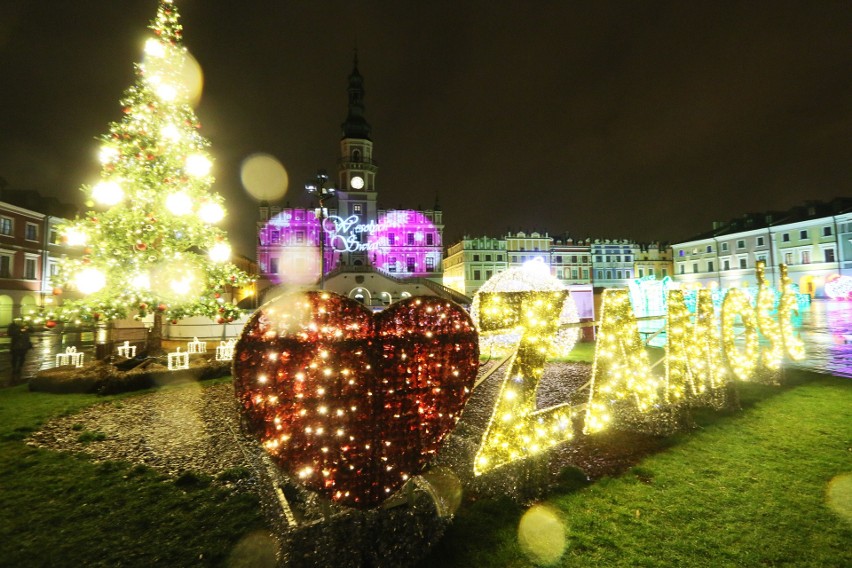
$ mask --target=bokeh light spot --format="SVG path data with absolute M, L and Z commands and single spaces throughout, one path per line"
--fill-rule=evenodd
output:
M 242 161 L 240 176 L 242 183 L 247 193 L 259 201 L 273 201 L 281 199 L 288 189 L 289 177 L 285 168 L 275 157 L 267 154 L 258 153 L 249 156 Z
M 832 511 L 847 521 L 852 523 L 852 473 L 846 473 L 837 476 L 829 482 L 826 493 L 826 498 L 827 504 Z
M 521 549 L 528 558 L 536 564 L 547 566 L 556 564 L 564 553 L 566 546 L 566 528 L 563 522 L 555 511 L 549 507 L 541 505 L 534 505 L 522 516 L 518 529 L 518 538 Z

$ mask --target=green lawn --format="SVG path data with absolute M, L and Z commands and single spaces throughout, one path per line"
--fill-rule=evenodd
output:
M 527 509 L 508 500 L 479 502 L 462 508 L 447 533 L 422 566 L 660 566 L 792 566 L 833 567 L 852 565 L 852 381 L 800 372 L 788 373 L 793 384 L 785 387 L 739 385 L 744 411 L 731 414 L 702 413 L 698 418 L 700 430 L 676 436 L 665 451 L 648 457 L 626 474 L 588 484 L 580 482 L 544 500 L 520 523 Z
M 115 398 L 90 395 L 58 395 L 28 392 L 24 386 L 0 390 L 0 555 L 0 566 L 160 566 L 223 565 L 242 537 L 264 526 L 256 498 L 218 488 L 202 477 L 187 476 L 177 482 L 157 474 L 148 468 L 115 462 L 95 464 L 85 457 L 29 447 L 21 441 L 43 421 L 53 416 L 71 413 L 93 403 Z
M 739 385 L 743 411 L 726 413 L 703 412 L 697 415 L 698 430 L 674 436 L 663 448 L 623 475 L 590 483 L 574 476 L 532 510 L 504 498 L 464 503 L 446 534 L 420 565 L 473 567 L 554 565 L 565 566 L 786 566 L 841 567 L 852 563 L 852 380 L 789 372 L 787 386 Z M 146 468 L 124 463 L 93 464 L 87 457 L 26 447 L 22 440 L 44 420 L 114 397 L 32 393 L 19 386 L 0 392 L 0 566 L 153 566 L 226 565 L 240 543 L 265 527 L 255 497 L 222 489 L 202 477 L 176 482 Z

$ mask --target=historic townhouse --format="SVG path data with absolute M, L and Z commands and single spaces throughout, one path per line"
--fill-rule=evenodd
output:
M 443 262 L 443 284 L 470 297 L 492 276 L 505 270 L 508 266 L 506 246 L 506 240 L 488 237 L 473 238 L 466 236 L 461 240 L 448 248 L 447 255 Z
M 590 284 L 592 267 L 590 247 L 590 239 L 575 241 L 570 237 L 566 235 L 559 237 L 555 237 L 551 246 L 551 273 L 567 285 L 583 285 Z
M 634 261 L 634 268 L 633 273 L 635 278 L 641 278 L 653 276 L 658 280 L 672 276 L 673 268 L 671 248 L 664 244 L 658 243 L 640 244 L 640 245 Z
M 603 240 L 597 239 L 591 243 L 592 273 L 592 282 L 595 287 L 609 288 L 614 287 L 627 287 L 630 280 L 634 278 L 634 261 L 639 251 L 639 244 L 630 240 Z
M 845 258 L 852 262 L 849 240 L 852 235 L 852 199 L 840 198 L 828 203 L 814 202 L 785 211 L 746 215 L 725 223 L 715 223 L 711 231 L 672 246 L 676 280 L 686 285 L 715 288 L 750 287 L 756 286 L 755 266 L 758 261 L 766 262 L 766 277 L 773 286 L 780 286 L 778 264 L 788 265 L 788 274 L 801 291 L 815 297 L 823 297 L 825 282 L 833 276 L 852 272 L 852 266 L 845 267 Z
M 506 247 L 508 258 L 508 266 L 511 267 L 521 266 L 530 261 L 541 262 L 550 267 L 551 260 L 550 255 L 551 245 L 554 239 L 546 233 L 542 234 L 535 232 L 528 233 L 522 231 L 515 233 L 510 233 L 505 236 Z

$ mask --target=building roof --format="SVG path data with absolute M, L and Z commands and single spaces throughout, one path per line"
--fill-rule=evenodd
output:
M 838 197 L 828 202 L 818 201 L 807 201 L 802 205 L 797 206 L 785 211 L 767 211 L 759 213 L 747 213 L 726 222 L 714 222 L 712 229 L 679 242 L 688 242 L 702 240 L 781 225 L 783 225 L 845 213 L 852 211 L 852 198 Z

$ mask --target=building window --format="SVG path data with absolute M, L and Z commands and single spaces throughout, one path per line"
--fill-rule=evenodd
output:
M 596 277 L 598 280 L 602 280 L 603 279 L 602 272 L 601 270 L 597 270 L 596 273 Z
M 353 214 L 358 216 L 362 215 L 363 211 L 362 210 L 362 204 L 353 204 Z
M 474 254 L 473 257 L 473 261 L 479 261 L 480 259 L 480 255 L 478 254 Z
M 426 271 L 429 272 L 433 272 L 435 267 L 435 265 L 434 258 L 430 257 L 426 257 L 425 261 Z
M 279 258 L 272 258 L 271 257 L 269 266 L 270 268 L 270 273 L 273 274 L 278 274 L 279 270 Z
M 408 257 L 406 261 L 406 266 L 407 272 L 411 273 L 415 272 L 415 261 L 414 257 Z
M 387 237 L 388 239 L 388 244 L 392 246 L 395 244 L 395 234 L 393 233 L 388 233 Z
M 502 262 L 502 254 L 498 254 L 497 256 L 497 260 L 498 262 Z
M 790 265 L 794 264 L 793 263 L 793 256 L 792 252 L 787 252 L 784 257 L 785 259 L 785 264 Z
M 810 252 L 808 251 L 802 251 L 801 254 L 801 263 L 804 264 L 809 264 L 810 262 Z
M 415 238 L 414 233 L 407 233 L 407 244 L 410 245 L 414 245 L 415 243 Z
M 723 270 L 726 271 L 730 270 L 730 261 L 726 259 L 726 260 L 723 261 Z
M 708 253 L 712 253 L 712 247 L 711 245 L 707 245 L 706 248 L 706 252 Z
M 299 230 L 295 232 L 295 240 L 296 244 L 304 244 L 305 242 L 305 232 L 301 230 Z
M 638 267 L 638 277 L 640 278 L 644 277 L 644 269 L 640 267 L 639 269 Z
M 764 262 L 765 265 L 766 261 L 766 256 L 764 255 L 759 255 L 756 257 L 756 261 L 759 262 Z
M 724 242 L 722 243 L 721 244 L 721 251 L 723 252 L 727 252 L 728 250 L 728 243 Z
M 824 237 L 832 236 L 832 227 L 830 226 L 825 226 L 827 227 L 823 227 L 823 231 L 822 233 Z
M 585 281 L 586 280 L 589 278 L 589 274 L 588 269 L 584 269 L 586 268 L 582 269 L 582 277 Z
M 603 262 L 603 257 L 601 256 L 596 256 L 595 259 L 596 262 L 599 263 Z
M 835 249 L 831 248 L 827 248 L 824 253 L 825 261 L 826 262 L 834 262 L 836 261 L 835 254 Z
M 26 222 L 25 235 L 26 240 L 31 241 L 38 241 L 38 228 L 37 224 Z
M 0 277 L 5 278 L 11 278 L 12 272 L 12 254 L 0 254 Z
M 492 255 L 488 254 L 486 254 L 485 257 L 485 261 L 491 261 L 492 259 Z
M 606 279 L 608 280 L 612 280 L 613 276 L 612 270 L 606 270 Z
M 493 270 L 486 270 L 486 280 L 490 280 L 492 278 L 493 274 Z
M 561 255 L 557 255 L 555 258 L 557 264 L 562 264 L 562 257 Z
M 388 272 L 395 273 L 397 269 L 396 264 L 396 258 L 394 257 L 389 257 L 388 260 L 388 267 L 387 265 Z
M 800 239 L 808 239 L 809 237 L 808 230 L 800 230 Z
M 743 257 L 739 258 L 739 267 L 740 269 L 744 269 L 747 268 L 747 258 Z
M 58 231 L 54 228 L 50 228 L 49 237 L 49 243 L 52 244 L 59 244 L 59 235 Z
M 692 272 L 694 273 L 698 273 L 699 272 L 698 267 L 698 263 L 693 263 L 692 268 L 693 268 Z
M 427 246 L 433 246 L 434 244 L 434 235 L 431 233 L 427 233 L 426 236 L 426 242 Z
M 707 269 L 709 273 L 714 271 L 714 265 L 713 261 L 708 261 L 707 265 L 708 267 Z
M 667 268 L 663 268 L 662 271 L 662 277 L 664 277 L 668 276 L 667 272 Z
M 760 236 L 759 235 L 756 239 L 756 246 L 764 246 L 764 237 Z
M 13 219 L 5 216 L 0 216 L 0 235 L 12 236 L 13 231 Z
M 32 258 L 26 258 L 24 261 L 24 279 L 32 280 L 36 280 L 36 259 Z
M 680 263 L 679 266 L 679 272 L 680 274 L 684 274 L 685 272 L 685 268 L 683 263 Z
M 632 258 L 630 255 L 626 255 L 624 258 L 624 261 L 627 262 L 631 262 Z
M 621 279 L 622 277 L 622 271 L 620 270 L 616 270 L 616 279 Z
M 269 235 L 270 243 L 273 244 L 280 244 L 280 234 L 278 230 L 274 229 L 270 231 Z
M 737 248 L 740 249 L 744 249 L 745 247 L 745 240 L 738 240 L 736 244 Z
M 782 242 L 790 242 L 790 237 L 789 233 L 783 233 L 782 236 Z
M 481 270 L 478 269 L 473 271 L 474 276 L 473 277 L 474 280 L 477 281 L 481 280 Z

